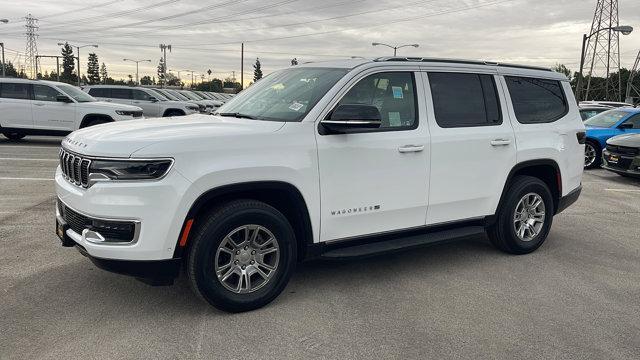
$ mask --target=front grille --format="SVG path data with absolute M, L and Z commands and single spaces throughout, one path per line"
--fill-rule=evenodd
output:
M 61 147 L 59 154 L 60 165 L 64 177 L 72 183 L 79 186 L 88 187 L 89 167 L 91 163 L 90 159 L 71 153 L 62 148 Z
M 607 144 L 606 149 L 610 152 L 621 155 L 626 156 L 637 156 L 640 152 L 640 148 L 628 147 L 623 146 L 619 146 Z
M 58 201 L 58 210 L 62 218 L 72 230 L 78 234 L 82 234 L 84 229 L 88 229 L 99 233 L 104 236 L 107 242 L 129 242 L 133 240 L 135 235 L 135 223 L 130 221 L 119 221 L 95 219 L 88 217 L 77 212 L 65 205 L 60 201 Z
M 607 162 L 607 166 L 612 167 L 610 168 L 615 168 L 623 170 L 627 170 L 631 167 L 632 159 L 626 158 L 620 158 L 617 163 Z

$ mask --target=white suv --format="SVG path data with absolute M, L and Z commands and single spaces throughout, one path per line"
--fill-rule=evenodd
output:
M 145 117 L 167 117 L 188 115 L 196 113 L 200 110 L 198 106 L 184 101 L 176 101 L 170 100 L 154 90 L 141 87 L 133 87 L 113 85 L 96 85 L 92 86 L 87 86 L 82 89 L 94 97 L 104 101 L 124 104 L 128 104 L 141 107 L 143 109 Z
M 270 74 L 224 104 L 215 115 L 110 124 L 75 132 L 62 141 L 61 164 L 56 173 L 57 209 L 57 232 L 64 246 L 75 246 L 101 268 L 135 276 L 156 284 L 171 283 L 183 263 L 195 292 L 216 307 L 228 311 L 245 311 L 262 306 L 274 299 L 286 285 L 297 261 L 320 257 L 341 258 L 368 256 L 455 238 L 485 234 L 498 249 L 515 255 L 535 251 L 546 240 L 554 216 L 575 201 L 581 192 L 585 130 L 571 88 L 565 76 L 547 69 L 466 61 L 413 58 L 383 58 L 372 60 L 357 59 L 300 65 Z
M 65 135 L 77 129 L 102 123 L 115 121 L 137 119 L 142 118 L 142 109 L 138 107 L 100 102 L 73 86 L 59 82 L 5 78 L 0 78 L 0 132 L 9 139 L 16 140 L 20 139 L 27 135 Z

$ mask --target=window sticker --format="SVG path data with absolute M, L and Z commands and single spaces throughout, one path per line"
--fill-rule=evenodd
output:
M 401 120 L 400 113 L 398 112 L 390 112 L 388 113 L 389 125 L 391 127 L 397 127 L 401 126 Z
M 403 91 L 402 87 L 400 87 L 392 86 L 393 96 L 396 99 L 403 99 Z
M 295 101 L 289 106 L 289 110 L 290 109 L 297 112 L 298 111 L 304 106 L 304 105 Z

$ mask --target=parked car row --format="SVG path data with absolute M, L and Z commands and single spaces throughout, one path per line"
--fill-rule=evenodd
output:
M 584 164 L 585 168 L 595 168 L 601 166 L 603 150 L 607 147 L 607 140 L 618 135 L 624 135 L 640 133 L 640 108 L 624 107 L 620 107 L 602 112 L 583 122 L 586 129 L 585 157 Z

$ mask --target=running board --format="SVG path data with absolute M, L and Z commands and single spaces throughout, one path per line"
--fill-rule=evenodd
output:
M 330 259 L 341 259 L 373 256 L 379 254 L 393 252 L 413 248 L 446 241 L 475 236 L 481 236 L 485 234 L 485 228 L 482 226 L 464 226 L 466 227 L 453 228 L 426 233 L 395 238 L 388 240 L 379 241 L 349 246 L 346 243 L 344 247 L 328 250 L 321 255 L 321 258 Z

